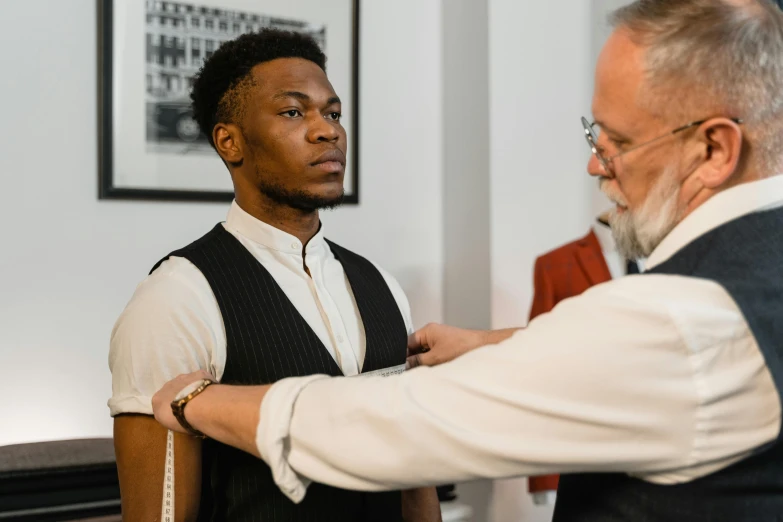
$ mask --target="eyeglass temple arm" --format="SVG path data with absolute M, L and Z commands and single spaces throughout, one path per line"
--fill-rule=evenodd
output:
M 710 120 L 704 119 L 706 120 L 695 121 L 683 126 L 676 129 L 671 132 L 671 134 L 675 134 L 695 126 L 700 125 Z M 737 124 L 742 124 L 743 120 L 739 118 L 728 118 L 732 121 Z

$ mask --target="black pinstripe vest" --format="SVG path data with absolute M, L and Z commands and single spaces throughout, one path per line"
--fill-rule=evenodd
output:
M 718 472 L 688 483 L 673 485 L 656 485 L 622 474 L 599 473 L 564 475 L 560 479 L 554 522 L 783 522 L 783 432 L 776 441 L 758 450 L 756 454 Z M 672 258 L 646 273 L 670 274 L 707 279 L 720 284 L 738 305 L 764 357 L 778 391 L 783 401 L 783 208 L 752 214 L 736 219 L 701 236 L 675 254 Z
M 186 258 L 200 270 L 210 285 L 218 303 L 226 331 L 227 357 L 222 383 L 243 385 L 272 383 L 283 378 L 315 374 L 342 375 L 341 370 L 320 340 L 269 273 L 238 240 L 218 224 L 211 232 L 188 246 L 168 255 Z M 214 441 L 205 443 L 200 520 L 235 522 L 243 521 L 340 522 L 399 522 L 401 518 L 401 497 L 399 492 L 383 493 L 360 493 L 317 484 L 311 485 L 303 502 L 297 505 L 288 500 L 274 484 L 270 470 L 264 462 L 243 452 Z M 362 371 L 366 372 L 405 363 L 408 332 L 394 298 L 379 271 L 367 260 L 329 241 L 332 252 L 344 268 L 359 310 L 366 334 L 366 353 Z

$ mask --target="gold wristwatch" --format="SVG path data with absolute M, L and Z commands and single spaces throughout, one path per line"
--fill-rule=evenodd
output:
M 199 438 L 207 438 L 204 434 L 192 427 L 185 418 L 184 411 L 186 404 L 197 396 L 209 386 L 215 382 L 208 379 L 204 379 L 193 383 L 182 390 L 171 404 L 173 414 L 183 428 L 192 435 Z

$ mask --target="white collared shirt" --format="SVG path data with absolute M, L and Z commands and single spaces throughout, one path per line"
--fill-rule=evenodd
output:
M 220 381 L 226 364 L 226 334 L 218 304 L 206 279 L 192 263 L 182 257 L 171 257 L 140 284 L 113 328 L 109 360 L 112 376 L 113 393 L 109 403 L 111 414 L 130 413 L 152 414 L 151 397 L 168 380 L 180 374 L 205 369 Z M 304 257 L 302 244 L 297 238 L 249 215 L 234 202 L 229 210 L 225 226 L 269 272 L 347 376 L 359 374 L 365 357 L 366 342 L 364 329 L 354 297 L 341 263 L 336 259 L 320 231 L 306 244 Z M 393 277 L 379 268 L 399 307 L 408 331 L 412 330 L 409 304 L 402 289 Z
M 286 379 L 272 386 L 263 402 L 257 434 L 257 449 L 272 469 L 278 486 L 294 501 L 302 500 L 309 480 L 357 490 L 401 489 L 415 485 L 566 472 L 620 471 L 657 484 L 684 483 L 727 467 L 778 436 L 781 422 L 781 402 L 763 356 L 740 310 L 726 291 L 713 281 L 685 276 L 650 274 L 622 277 L 594 287 L 578 297 L 566 300 L 502 343 L 478 349 L 442 366 L 414 370 L 388 378 L 334 379 L 321 376 Z M 676 227 L 647 260 L 647 269 L 659 265 L 696 238 L 734 218 L 783 204 L 783 175 L 735 187 L 711 198 Z

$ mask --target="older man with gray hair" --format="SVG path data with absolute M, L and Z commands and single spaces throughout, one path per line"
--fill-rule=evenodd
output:
M 602 51 L 596 70 L 593 121 L 582 120 L 592 153 L 587 169 L 616 204 L 612 226 L 626 257 L 648 256 L 647 272 L 601 284 L 532 321 L 527 329 L 481 332 L 430 324 L 412 338 L 413 363 L 429 366 L 389 377 L 288 379 L 268 387 L 204 386 L 202 374 L 184 375 L 166 385 L 153 399 L 157 419 L 170 428 L 182 430 L 169 405 L 176 397 L 177 413 L 198 430 L 263 458 L 273 469 L 277 484 L 294 500 L 302 500 L 310 480 L 350 489 L 384 490 L 445 482 L 551 473 L 571 473 L 562 479 L 555 521 L 729 522 L 783 520 L 783 444 L 781 440 L 781 398 L 783 394 L 783 169 L 783 14 L 767 0 L 639 0 L 613 14 L 615 30 Z

